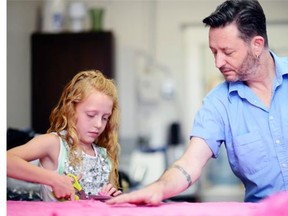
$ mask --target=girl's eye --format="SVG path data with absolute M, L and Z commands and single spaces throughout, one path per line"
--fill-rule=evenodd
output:
M 87 116 L 90 118 L 92 118 L 96 115 L 91 114 L 87 114 Z

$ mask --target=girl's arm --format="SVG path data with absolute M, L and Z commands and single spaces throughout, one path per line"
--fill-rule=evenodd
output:
M 57 198 L 67 197 L 69 196 L 74 199 L 75 190 L 74 189 L 70 178 L 64 175 L 60 175 L 55 171 L 58 165 L 58 159 L 60 148 L 60 141 L 58 136 L 53 134 L 43 134 L 35 137 L 31 140 L 25 144 L 14 148 L 7 151 L 7 176 L 18 179 L 36 183 L 44 184 L 52 187 L 53 192 Z M 28 162 L 39 159 L 43 167 L 44 168 L 36 166 Z

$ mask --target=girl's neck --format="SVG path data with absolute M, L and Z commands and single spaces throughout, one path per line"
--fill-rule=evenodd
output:
M 95 153 L 92 143 L 91 145 L 81 145 L 80 143 L 80 149 L 86 154 L 92 156 L 96 156 Z

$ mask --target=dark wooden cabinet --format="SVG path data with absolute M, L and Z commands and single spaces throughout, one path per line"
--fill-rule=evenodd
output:
M 65 84 L 77 73 L 84 70 L 96 69 L 101 71 L 109 78 L 114 78 L 114 41 L 112 32 L 87 32 L 83 33 L 70 33 L 50 34 L 34 33 L 31 37 L 31 48 L 32 92 L 32 128 L 37 133 L 45 133 L 50 126 L 49 119 L 50 113 L 57 103 L 60 97 Z

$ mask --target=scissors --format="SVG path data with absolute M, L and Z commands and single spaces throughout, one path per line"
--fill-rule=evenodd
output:
M 66 175 L 72 178 L 73 178 L 73 186 L 75 189 L 75 200 L 97 200 L 104 201 L 109 199 L 113 197 L 109 196 L 101 195 L 96 195 L 86 194 L 79 182 L 77 176 L 73 174 L 70 173 Z

